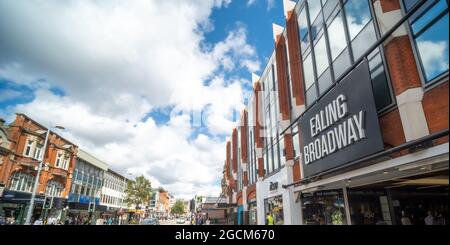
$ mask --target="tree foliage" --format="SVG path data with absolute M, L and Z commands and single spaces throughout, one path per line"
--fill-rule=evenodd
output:
M 124 201 L 130 206 L 135 205 L 138 207 L 142 204 L 147 205 L 149 202 L 151 195 L 151 182 L 142 175 L 138 177 L 133 181 L 129 181 L 127 184 L 127 187 L 125 191 L 126 196 Z
M 176 201 L 173 206 L 171 210 L 171 213 L 174 214 L 184 214 L 185 212 L 185 206 L 183 201 L 181 200 L 176 200 Z

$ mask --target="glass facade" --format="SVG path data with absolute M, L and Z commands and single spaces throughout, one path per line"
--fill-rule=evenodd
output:
M 101 169 L 77 157 L 75 168 L 73 174 L 73 181 L 70 193 L 69 200 L 71 202 L 83 202 L 87 199 L 91 202 L 99 202 L 100 195 L 101 189 L 103 182 L 103 177 L 104 171 Z
M 248 109 L 248 135 L 247 139 L 248 145 L 248 162 L 249 160 L 248 167 L 248 180 L 250 185 L 255 183 L 257 179 L 257 167 L 256 148 L 254 134 L 254 127 L 256 124 L 254 116 L 253 106 L 249 106 Z M 249 104 L 252 105 L 253 101 Z
M 423 74 L 425 85 L 429 84 L 437 78 L 449 70 L 449 20 L 448 1 L 444 0 L 430 0 L 425 3 L 418 12 L 415 13 L 409 20 L 411 30 L 417 53 L 418 60 Z M 419 1 L 417 0 L 403 0 L 405 10 L 408 11 Z
M 301 44 L 301 52 L 305 86 L 306 103 L 309 107 L 321 96 L 325 93 L 332 84 L 341 79 L 345 71 L 366 52 L 369 47 L 378 40 L 369 0 L 311 0 L 303 2 L 298 12 L 299 29 Z M 379 50 L 368 57 L 371 67 L 372 79 L 377 108 L 380 111 L 392 105 L 393 101 L 382 55 Z
M 278 92 L 278 83 L 276 77 L 276 65 L 274 59 L 275 55 L 273 55 L 267 67 L 261 80 L 264 89 L 263 94 L 264 121 L 263 125 L 264 131 L 264 146 L 263 151 L 265 175 L 269 175 L 284 166 L 284 158 L 282 161 L 283 155 L 283 148 L 279 135 L 279 100 L 277 90 Z

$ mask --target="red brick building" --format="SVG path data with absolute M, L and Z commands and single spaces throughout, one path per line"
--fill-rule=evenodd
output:
M 449 96 L 448 91 L 449 49 L 448 32 L 448 1 L 392 0 L 300 0 L 296 2 L 284 0 L 285 28 L 274 24 L 274 52 L 261 76 L 253 76 L 254 92 L 246 111 L 242 112 L 237 128 L 233 129 L 231 140 L 227 142 L 224 181 L 229 202 L 235 205 L 237 223 L 251 223 L 251 210 L 256 202 L 257 224 L 266 224 L 268 215 L 274 224 L 400 224 L 405 223 L 424 224 L 428 210 L 448 223 L 448 155 Z
M 42 215 L 42 208 L 44 196 L 53 197 L 53 206 L 48 215 L 60 218 L 62 210 L 66 207 L 66 201 L 71 187 L 72 177 L 78 147 L 54 132 L 50 131 L 46 152 L 43 152 L 45 147 L 44 144 L 47 128 L 27 116 L 23 114 L 17 114 L 16 119 L 8 126 L 4 126 L 2 130 L 3 138 L 5 134 L 9 143 L 7 150 L 3 150 L 3 160 L 0 166 L 0 183 L 6 187 L 0 204 L 2 212 L 5 217 L 14 217 L 19 223 L 23 223 L 30 199 L 34 184 L 40 159 L 43 158 L 44 165 L 41 172 L 37 192 L 35 208 L 33 215 L 34 220 Z

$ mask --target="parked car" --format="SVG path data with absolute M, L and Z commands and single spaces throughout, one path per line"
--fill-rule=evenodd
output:
M 177 224 L 184 224 L 186 221 L 185 217 L 179 217 L 177 220 Z
M 140 224 L 141 225 L 159 225 L 159 220 L 155 218 L 146 218 L 148 219 L 144 219 Z

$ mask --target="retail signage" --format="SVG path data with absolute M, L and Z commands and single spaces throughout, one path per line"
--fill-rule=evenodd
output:
M 269 189 L 270 191 L 274 191 L 278 189 L 278 182 L 270 182 Z
M 379 126 L 378 117 L 372 87 L 368 63 L 365 61 L 360 64 L 346 77 L 301 117 L 300 124 L 302 143 L 302 158 L 305 176 L 310 176 L 339 166 L 383 150 L 383 143 Z

